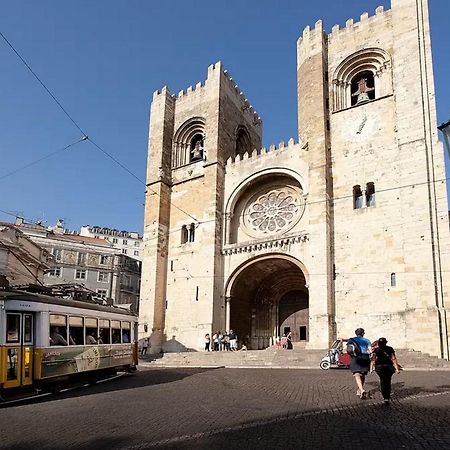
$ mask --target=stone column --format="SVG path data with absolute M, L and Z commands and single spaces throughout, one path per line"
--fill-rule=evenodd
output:
M 225 309 L 226 307 L 225 316 L 225 331 L 229 332 L 230 328 L 230 323 L 231 305 L 231 297 L 226 297 L 225 300 Z

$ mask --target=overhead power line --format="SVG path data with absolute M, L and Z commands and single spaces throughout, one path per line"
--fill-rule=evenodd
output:
M 0 244 L 16 258 L 25 268 L 32 276 L 41 286 L 45 286 L 44 285 L 39 279 L 29 268 L 23 261 L 10 247 L 5 244 L 0 240 Z
M 74 146 L 79 143 L 88 140 L 87 136 L 83 136 L 83 137 L 76 141 L 64 147 L 54 151 L 23 166 L 17 168 L 12 171 L 0 176 L 0 180 L 2 180 L 19 172 L 34 165 L 47 159 L 57 154 Z
M 123 169 L 134 178 L 145 186 L 147 184 L 142 180 L 127 167 L 111 154 L 99 145 L 88 136 L 78 123 L 57 98 L 31 67 L 25 59 L 12 44 L 0 30 L 0 36 L 12 50 L 33 76 L 39 83 L 77 129 L 82 133 L 84 140 L 88 140 L 100 151 Z M 200 223 L 200 221 L 190 214 L 170 201 L 170 204 L 184 214 L 190 217 L 198 223 Z M 159 196 L 161 195 L 149 187 L 146 188 Z
M 34 77 L 51 97 L 59 107 L 74 125 L 82 134 L 84 137 L 86 134 L 74 119 L 69 113 L 62 105 L 56 97 L 49 89 L 41 79 L 34 71 L 24 58 L 19 53 L 11 43 L 0 30 L 0 35 L 2 38 L 26 67 Z

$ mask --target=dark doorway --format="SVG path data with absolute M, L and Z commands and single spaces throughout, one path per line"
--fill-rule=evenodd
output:
M 284 327 L 284 335 L 287 335 L 291 330 L 291 328 L 289 327 Z
M 308 341 L 309 309 L 308 292 L 305 290 L 294 290 L 287 293 L 280 299 L 279 306 L 279 329 L 280 333 L 285 334 L 290 331 L 292 334 L 292 342 Z
M 299 340 L 302 341 L 306 341 L 307 339 L 307 327 L 305 326 L 300 326 L 299 329 Z

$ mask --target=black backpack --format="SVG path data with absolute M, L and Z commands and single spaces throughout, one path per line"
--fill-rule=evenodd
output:
M 352 357 L 358 357 L 360 354 L 361 356 L 361 350 L 358 344 L 355 340 L 351 339 L 350 338 L 347 342 L 346 352 Z

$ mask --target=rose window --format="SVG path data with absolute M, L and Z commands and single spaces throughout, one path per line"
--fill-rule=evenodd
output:
M 248 231 L 252 231 L 258 234 L 277 233 L 288 230 L 298 222 L 304 210 L 304 203 L 300 192 L 296 189 L 289 187 L 277 188 L 273 188 L 257 194 L 251 198 L 246 207 L 244 213 L 244 224 Z

